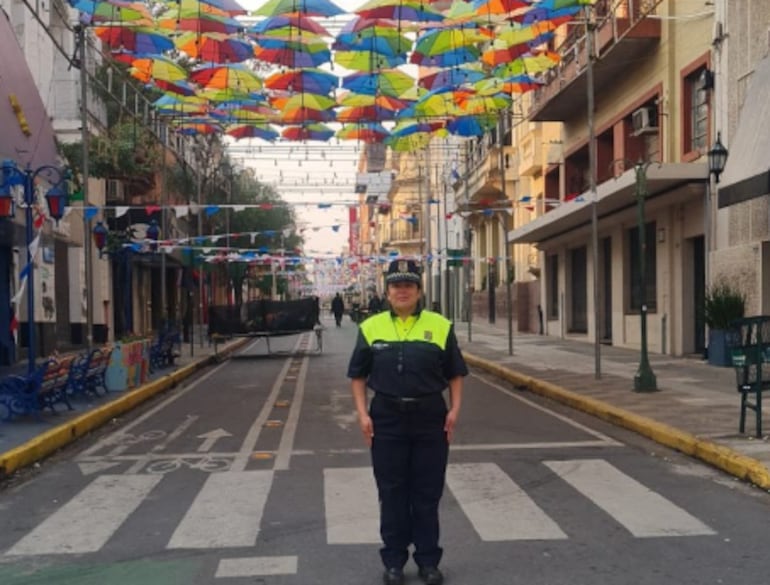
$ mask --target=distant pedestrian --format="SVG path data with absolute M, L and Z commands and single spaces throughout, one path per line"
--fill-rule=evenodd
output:
M 369 302 L 368 307 L 369 315 L 373 315 L 379 313 L 382 309 L 382 303 L 376 291 L 371 298 Z
M 344 313 L 344 302 L 340 294 L 341 293 L 337 293 L 333 299 L 331 303 L 331 310 L 335 318 L 336 326 L 341 328 L 341 324 Z
M 443 577 L 439 565 L 443 552 L 439 545 L 439 503 L 444 487 L 449 446 L 460 411 L 463 380 L 468 371 L 460 351 L 451 322 L 439 314 L 419 308 L 421 281 L 419 268 L 414 261 L 398 260 L 390 264 L 386 278 L 387 296 L 392 311 L 377 314 L 362 323 L 348 369 L 359 425 L 370 448 L 380 505 L 380 532 L 383 543 L 380 553 L 385 568 L 384 585 L 404 585 L 403 568 L 409 557 L 409 545 L 414 544 L 414 559 L 419 568 L 419 576 L 426 585 L 442 585 Z M 367 411 L 366 396 L 367 386 L 375 392 Z M 449 410 L 442 392 L 449 387 Z

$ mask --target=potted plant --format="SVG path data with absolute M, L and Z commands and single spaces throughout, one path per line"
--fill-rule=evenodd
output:
M 731 365 L 730 353 L 727 346 L 728 331 L 732 322 L 744 317 L 745 311 L 746 298 L 742 291 L 737 288 L 725 279 L 721 279 L 707 291 L 704 301 L 703 314 L 705 322 L 709 329 L 708 350 L 708 360 L 709 364 L 723 367 Z

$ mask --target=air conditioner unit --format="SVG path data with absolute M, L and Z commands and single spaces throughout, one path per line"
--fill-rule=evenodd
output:
M 658 128 L 657 119 L 657 111 L 652 107 L 644 107 L 637 110 L 632 113 L 632 127 L 634 135 L 638 135 L 653 132 L 657 132 Z

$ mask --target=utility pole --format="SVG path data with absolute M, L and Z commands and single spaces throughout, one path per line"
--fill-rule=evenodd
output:
M 591 6 L 586 6 L 586 48 L 587 54 L 586 73 L 587 95 L 587 112 L 589 163 L 589 188 L 591 196 L 591 239 L 593 271 L 594 336 L 595 370 L 595 379 L 601 379 L 601 323 L 600 298 L 598 218 L 597 167 L 597 151 L 595 131 L 595 112 L 594 63 L 594 44 L 595 24 L 593 20 L 593 11 Z M 612 318 L 609 314 L 604 318 Z
M 502 233 L 504 254 L 506 287 L 506 305 L 509 355 L 513 356 L 513 320 L 512 307 L 511 274 L 510 276 L 511 265 L 507 238 L 506 225 L 502 218 L 495 211 L 495 214 L 500 223 Z M 499 130 L 499 162 L 501 182 L 501 191 L 503 200 L 505 200 L 507 205 L 506 183 L 505 168 L 504 143 L 505 128 L 504 119 L 504 111 L 500 109 Z
M 91 222 L 87 212 L 89 205 L 89 160 L 90 138 L 88 126 L 88 97 L 87 74 L 87 62 L 86 51 L 87 47 L 86 26 L 80 25 L 77 29 L 80 52 L 81 126 L 82 158 L 83 229 L 83 243 L 85 270 L 86 306 L 86 327 L 85 336 L 87 350 L 91 350 L 93 343 L 93 300 L 94 296 L 93 269 L 93 261 L 91 241 Z

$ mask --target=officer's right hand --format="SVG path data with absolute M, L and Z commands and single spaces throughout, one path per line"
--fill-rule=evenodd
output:
M 367 446 L 371 447 L 373 434 L 373 423 L 371 417 L 367 414 L 368 415 L 359 416 L 359 425 L 362 432 L 364 436 Z

